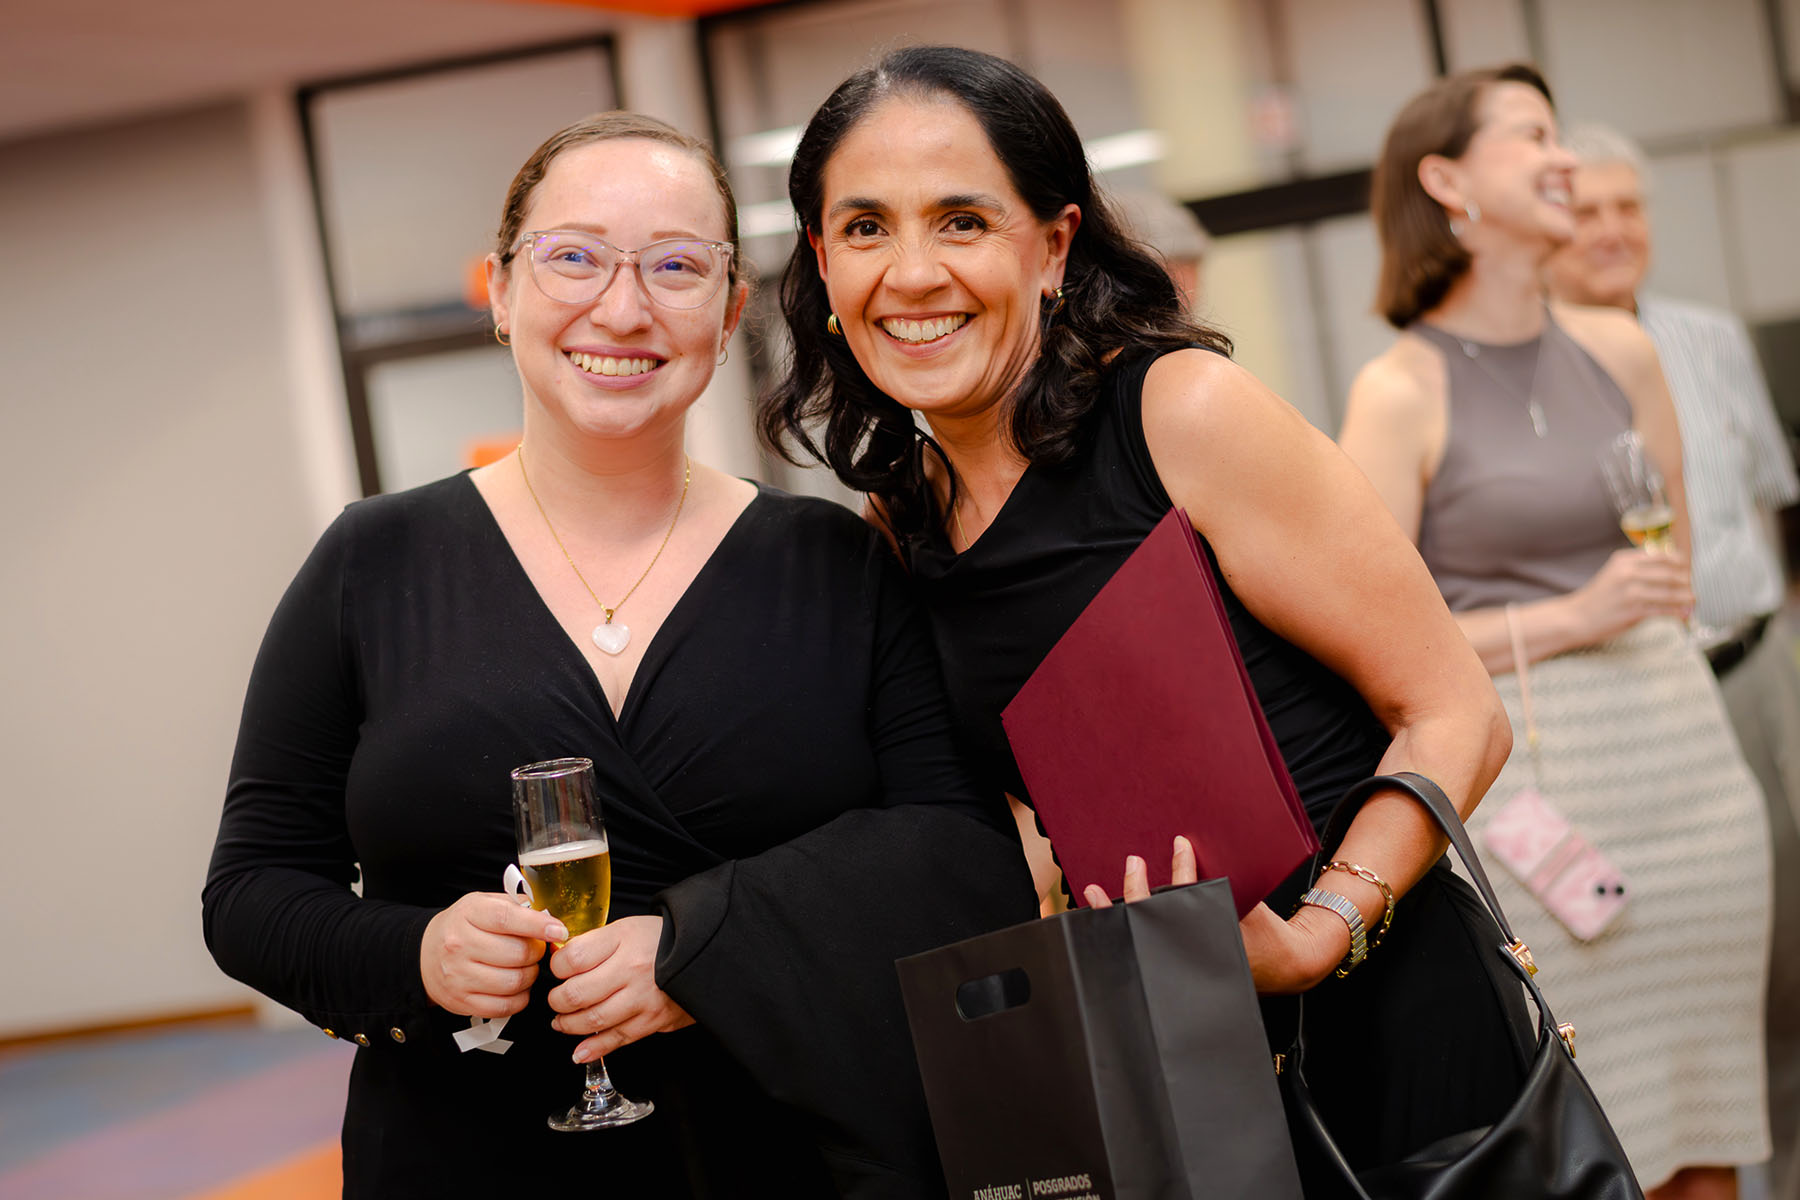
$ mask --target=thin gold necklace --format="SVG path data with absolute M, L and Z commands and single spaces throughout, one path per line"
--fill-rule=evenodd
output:
M 608 655 L 618 656 L 630 642 L 631 630 L 624 622 L 614 622 L 614 615 L 645 580 L 669 542 L 685 502 L 691 479 L 691 460 L 684 453 L 684 483 L 677 506 L 662 540 L 643 573 L 619 601 L 610 607 L 601 601 L 580 571 L 549 518 L 531 483 L 524 464 L 521 445 L 516 455 L 523 481 L 551 535 L 577 579 L 604 614 L 604 621 L 594 628 L 591 636 L 596 646 Z
M 964 553 L 972 546 L 964 528 L 960 516 L 960 502 L 952 504 L 951 514 L 958 535 L 962 540 Z

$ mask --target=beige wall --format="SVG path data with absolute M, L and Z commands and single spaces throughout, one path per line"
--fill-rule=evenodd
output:
M 6 396 L 0 419 L 8 454 L 0 495 L 7 517 L 0 619 L 8 649 L 0 755 L 4 763 L 0 887 L 9 916 L 0 926 L 0 1036 L 238 1002 L 249 995 L 216 971 L 201 942 L 198 901 L 250 661 L 274 602 L 319 529 L 316 485 L 303 478 L 287 312 L 248 108 L 230 107 L 0 146 L 0 248 L 11 278 L 0 294 Z

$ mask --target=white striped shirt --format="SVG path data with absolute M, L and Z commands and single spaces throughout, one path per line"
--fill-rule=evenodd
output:
M 1697 622 L 1722 629 L 1780 608 L 1786 591 L 1781 559 L 1770 541 L 1763 511 L 1775 512 L 1800 499 L 1800 479 L 1744 325 L 1736 316 L 1719 309 L 1651 296 L 1638 299 L 1639 321 L 1656 348 L 1674 403 L 1683 447 L 1683 470 L 1693 549 L 1692 570 Z

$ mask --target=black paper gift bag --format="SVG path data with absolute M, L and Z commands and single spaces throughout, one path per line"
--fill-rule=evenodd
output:
M 1214 880 L 1162 891 L 1139 903 L 1063 913 L 898 961 L 901 984 L 951 1200 L 1299 1200 L 1301 1194 L 1286 1123 L 1227 882 Z

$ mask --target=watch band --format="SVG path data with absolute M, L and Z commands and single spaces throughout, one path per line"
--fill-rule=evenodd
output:
M 1366 958 L 1368 948 L 1364 921 L 1356 905 L 1341 894 L 1314 887 L 1301 896 L 1300 905 L 1324 908 L 1339 915 L 1347 924 L 1350 934 L 1350 946 L 1348 954 L 1335 970 L 1337 977 L 1345 976 Z

